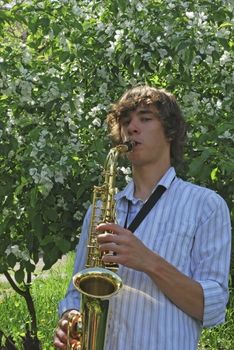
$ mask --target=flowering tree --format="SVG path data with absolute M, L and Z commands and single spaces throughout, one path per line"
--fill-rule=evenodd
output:
M 33 0 L 29 1 L 0 1 L 0 114 L 0 177 L 1 181 L 0 196 L 1 205 L 0 222 L 0 273 L 5 274 L 13 288 L 25 297 L 32 320 L 31 329 L 34 340 L 37 334 L 36 314 L 30 292 L 30 283 L 40 256 L 43 260 L 45 269 L 49 269 L 62 255 L 74 247 L 84 212 L 89 204 L 90 190 L 98 180 L 108 145 L 106 134 L 105 117 L 109 104 L 120 96 L 126 88 L 139 83 L 146 83 L 159 87 L 164 87 L 176 94 L 189 125 L 188 142 L 184 167 L 178 170 L 180 175 L 217 190 L 231 206 L 231 185 L 234 167 L 232 146 L 234 141 L 232 115 L 234 95 L 233 82 L 233 6 L 231 0 L 207 0 L 195 1 L 163 0 L 105 0 L 100 2 L 88 0 Z

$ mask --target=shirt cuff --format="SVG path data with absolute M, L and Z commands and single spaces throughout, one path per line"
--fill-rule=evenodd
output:
M 217 282 L 208 280 L 209 281 L 198 281 L 201 285 L 203 289 L 204 299 L 204 306 L 203 323 L 203 327 L 211 327 L 222 323 L 225 321 L 226 307 L 228 299 L 228 290 L 223 288 Z
M 78 296 L 75 296 L 71 297 L 66 297 L 62 300 L 60 302 L 58 306 L 58 313 L 60 317 L 64 314 L 64 312 L 68 311 L 69 310 L 75 310 L 79 311 L 80 309 L 80 301 Z

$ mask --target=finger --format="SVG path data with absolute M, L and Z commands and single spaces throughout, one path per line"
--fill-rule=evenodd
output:
M 61 328 L 57 328 L 56 333 L 54 339 L 54 346 L 59 349 L 66 349 L 67 343 L 67 336 L 66 334 Z
M 67 344 L 60 341 L 60 339 L 56 338 L 54 340 L 53 346 L 54 345 L 56 349 L 66 350 L 67 348 Z
M 99 250 L 103 252 L 105 252 L 109 251 L 113 252 L 117 254 L 120 252 L 120 248 L 119 245 L 116 244 L 112 242 L 108 243 L 105 243 L 99 244 Z
M 122 227 L 117 224 L 113 223 L 103 223 L 99 224 L 96 228 L 97 231 L 107 231 L 112 232 L 116 234 L 118 234 L 120 230 L 121 231 Z
M 66 332 L 67 331 L 68 321 L 68 320 L 62 318 L 62 319 L 59 320 L 58 324 L 59 328 L 60 328 L 64 331 Z
M 106 243 L 111 242 L 118 243 L 118 236 L 116 234 L 108 233 L 102 233 L 104 234 L 99 234 L 97 237 L 97 239 L 98 243 L 103 244 L 101 243 Z
M 103 262 L 106 263 L 117 263 L 117 265 L 120 261 L 120 259 L 118 255 L 108 254 L 104 254 L 102 258 Z

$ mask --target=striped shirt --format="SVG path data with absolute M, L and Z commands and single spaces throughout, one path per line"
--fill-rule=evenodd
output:
M 225 322 L 225 310 L 228 298 L 228 279 L 230 259 L 231 240 L 230 217 L 226 203 L 218 194 L 211 190 L 186 182 L 179 178 L 175 178 L 175 171 L 172 166 L 162 178 L 158 184 L 166 187 L 166 190 L 160 199 L 134 233 L 147 247 L 163 257 L 180 271 L 201 284 L 204 294 L 204 313 L 203 322 L 198 321 L 185 313 L 169 300 L 158 288 L 147 274 L 120 265 L 118 272 L 122 279 L 124 286 L 122 290 L 110 300 L 106 339 L 105 350 L 136 350 L 140 349 L 155 350 L 196 350 L 202 327 L 209 327 Z M 127 216 L 129 225 L 144 203 L 142 201 L 134 197 L 134 185 L 131 181 L 116 197 L 116 206 L 117 222 L 123 227 Z M 84 268 L 86 257 L 86 248 L 91 209 L 89 208 L 85 218 L 76 256 L 74 273 Z M 68 309 L 79 309 L 79 294 L 71 283 L 64 299 L 60 302 L 59 309 L 60 315 Z M 128 201 L 132 202 L 128 213 Z

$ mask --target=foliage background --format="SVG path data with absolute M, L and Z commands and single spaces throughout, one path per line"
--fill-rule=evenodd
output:
M 233 2 L 228 0 L 181 1 L 177 0 L 105 0 L 101 1 L 83 0 L 33 0 L 29 1 L 0 1 L 0 201 L 1 205 L 0 220 L 0 273 L 13 270 L 17 285 L 30 283 L 40 256 L 48 270 L 61 256 L 73 248 L 77 240 L 83 215 L 89 204 L 91 188 L 99 179 L 103 162 L 110 145 L 106 135 L 105 115 L 111 102 L 115 101 L 127 88 L 140 83 L 147 83 L 157 87 L 164 87 L 176 94 L 189 126 L 188 139 L 184 164 L 178 171 L 180 176 L 218 191 L 225 199 L 232 210 L 233 192 L 233 120 L 234 83 L 233 64 Z M 123 175 L 128 174 L 128 168 L 122 168 Z

